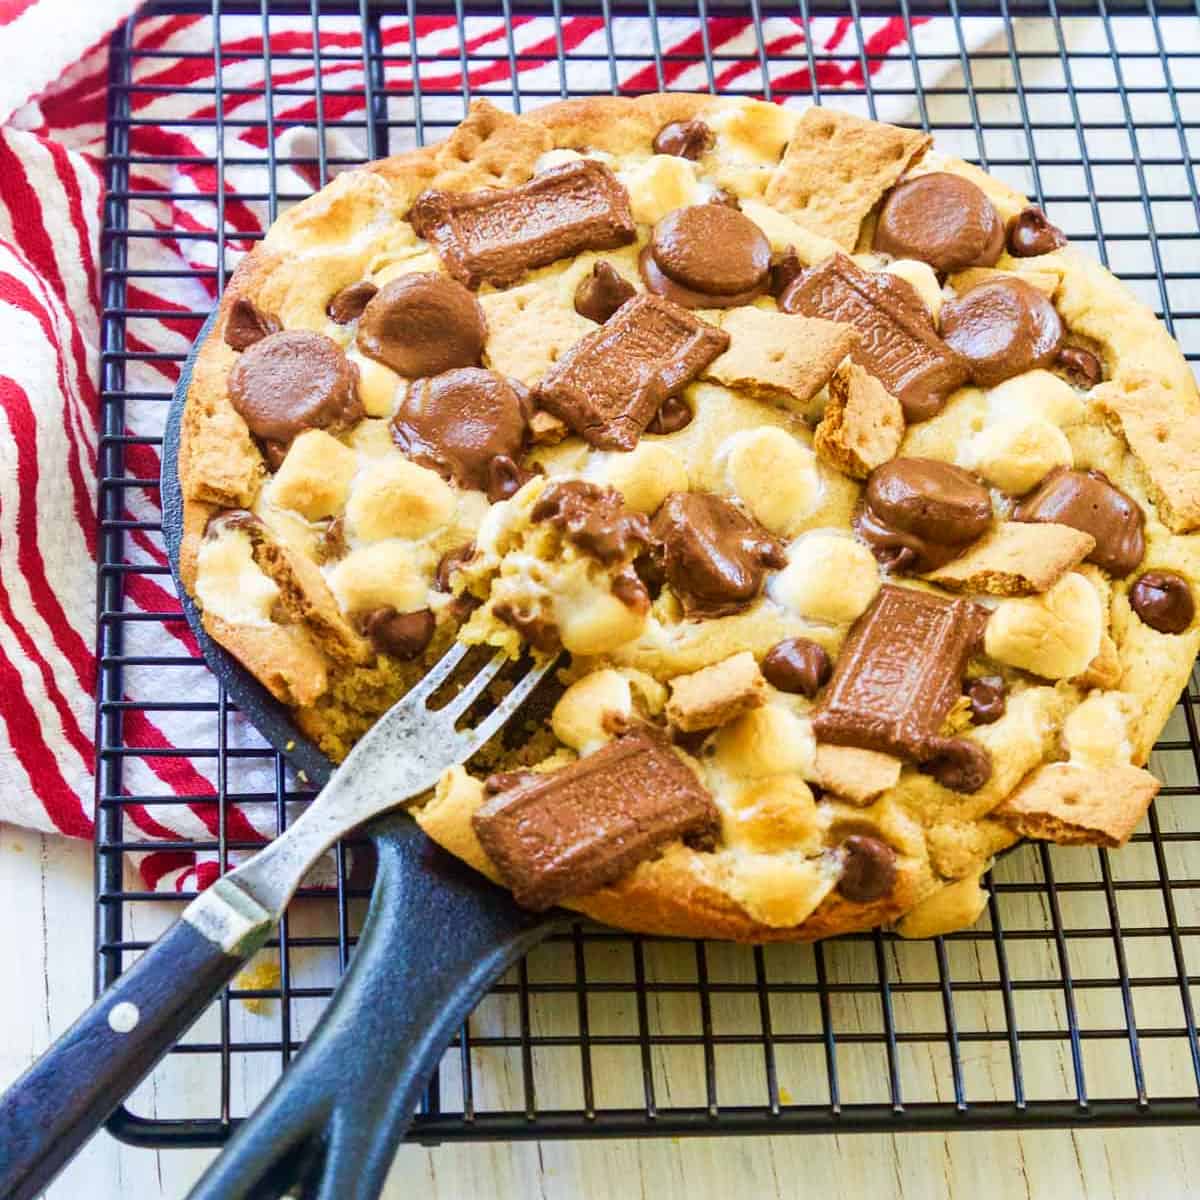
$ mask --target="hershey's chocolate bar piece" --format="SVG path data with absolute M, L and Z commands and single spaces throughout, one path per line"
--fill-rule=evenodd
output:
M 863 272 L 848 256 L 836 254 L 800 274 L 779 299 L 782 310 L 850 324 L 862 335 L 850 357 L 878 379 L 900 402 L 910 423 L 927 419 L 940 411 L 950 393 L 968 381 L 968 364 L 937 336 L 927 310 L 912 286 L 892 274 Z
M 663 297 L 643 292 L 626 302 L 605 324 L 576 343 L 543 377 L 535 391 L 539 406 L 559 417 L 593 446 L 603 449 L 631 450 L 668 395 L 680 390 L 728 347 L 729 335 Z
M 870 608 L 856 621 L 838 657 L 834 673 L 813 723 L 818 741 L 890 753 L 918 763 L 944 750 L 947 739 L 938 736 L 941 725 L 959 694 L 967 662 L 980 639 L 989 614 L 984 607 L 963 599 L 952 600 L 915 589 L 884 585 Z
M 670 842 L 685 836 L 715 835 L 720 817 L 712 798 L 688 766 L 663 742 L 643 731 L 626 734 L 563 769 L 546 775 L 526 774 L 516 778 L 514 785 L 487 799 L 472 819 L 481 844 L 522 906 L 540 911 L 568 897 L 585 895 L 617 880 Z M 496 776 L 493 786 L 511 782 Z
M 417 233 L 433 243 L 448 272 L 472 289 L 485 282 L 500 286 L 511 284 L 527 271 L 585 251 L 613 249 L 633 242 L 636 234 L 627 192 L 608 168 L 597 161 L 582 158 L 545 171 L 519 187 L 458 193 L 430 190 L 418 196 L 408 218 Z

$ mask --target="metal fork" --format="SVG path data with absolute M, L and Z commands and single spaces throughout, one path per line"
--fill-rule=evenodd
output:
M 368 820 L 430 789 L 446 767 L 465 761 L 510 719 L 554 664 L 554 659 L 527 668 L 504 699 L 475 725 L 455 728 L 509 659 L 499 651 L 470 678 L 445 706 L 432 710 L 428 702 L 447 683 L 469 650 L 458 642 L 361 739 L 305 812 L 280 836 L 194 899 L 156 941 L 0 1099 L 0 1195 L 11 1200 L 35 1196 L 133 1089 L 251 955 L 267 940 L 305 874 L 335 841 Z

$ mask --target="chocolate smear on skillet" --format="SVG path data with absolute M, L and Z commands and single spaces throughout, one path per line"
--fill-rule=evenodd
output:
M 1129 593 L 1130 604 L 1141 621 L 1158 632 L 1175 635 L 1183 633 L 1192 623 L 1195 613 L 1195 604 L 1191 589 L 1186 579 L 1174 572 L 1167 570 L 1152 570 L 1144 573 L 1136 580 Z
M 694 161 L 713 146 L 715 140 L 711 128 L 701 120 L 694 119 L 670 123 L 662 127 L 653 140 L 653 149 L 656 154 L 676 156 Z
M 901 403 L 908 423 L 926 420 L 940 411 L 949 395 L 968 380 L 968 365 L 936 335 L 929 313 L 913 286 L 888 272 L 870 273 L 863 271 L 848 256 L 837 254 L 802 272 L 779 298 L 782 311 L 847 323 L 855 327 L 862 337 L 850 357 L 878 379 Z
M 1002 676 L 987 676 L 970 679 L 964 686 L 964 693 L 969 701 L 972 721 L 978 725 L 992 724 L 1005 715 L 1006 707 L 1007 685 Z
M 392 419 L 392 438 L 405 454 L 468 487 L 491 493 L 515 472 L 522 482 L 530 476 L 516 465 L 522 451 L 529 415 L 528 400 L 505 378 L 485 369 L 468 367 L 414 382 Z
M 603 486 L 580 480 L 551 482 L 538 498 L 531 511 L 532 522 L 547 522 L 561 530 L 564 538 L 605 565 L 630 560 L 651 545 L 650 525 L 646 517 L 626 508 L 620 492 L 610 486 Z
M 357 372 L 338 345 L 325 335 L 309 331 L 283 331 L 271 334 L 247 348 L 230 372 L 228 383 L 229 396 L 234 408 L 243 416 L 252 434 L 269 446 L 284 450 L 302 430 L 320 428 L 341 432 L 357 423 L 365 414 L 357 396 Z
M 832 672 L 832 664 L 828 654 L 817 642 L 801 637 L 794 637 L 777 642 L 763 658 L 760 668 L 762 674 L 770 685 L 786 693 L 801 694 L 810 699 L 814 699 L 820 689 L 829 679 Z
M 1086 558 L 1118 578 L 1126 576 L 1140 565 L 1145 553 L 1144 514 L 1137 502 L 1112 484 L 1105 474 L 1096 470 L 1082 471 L 1059 467 L 1046 476 L 1038 488 L 1020 503 L 1013 512 L 1013 520 L 1064 524 L 1094 536 L 1097 545 Z
M 1054 365 L 1064 374 L 1072 385 L 1088 391 L 1103 379 L 1103 370 L 1099 358 L 1092 352 L 1080 346 L 1064 345 L 1059 351 Z
M 490 794 L 471 820 L 481 844 L 519 905 L 541 911 L 567 898 L 586 895 L 620 879 L 640 863 L 657 855 L 667 844 L 685 838 L 714 838 L 719 828 L 719 814 L 713 800 L 690 768 L 662 741 L 641 730 L 625 734 L 561 770 L 519 779 L 514 786 Z
M 281 324 L 277 317 L 261 309 L 246 297 L 238 297 L 231 306 L 224 330 L 224 340 L 233 350 L 242 352 L 271 334 L 281 331 Z
M 665 399 L 679 391 L 729 346 L 729 335 L 661 297 L 641 293 L 625 303 L 605 324 L 576 343 L 545 375 L 536 388 L 537 405 L 554 414 L 597 449 L 631 450 Z
M 818 741 L 878 751 L 919 763 L 937 760 L 966 761 L 970 754 L 956 745 L 963 739 L 942 737 L 938 731 L 960 692 L 966 665 L 982 636 L 989 610 L 966 599 L 951 599 L 910 588 L 884 585 L 869 609 L 855 622 L 839 655 L 832 678 L 815 713 L 813 725 Z M 964 774 L 959 783 L 975 783 L 979 774 Z
M 487 335 L 483 311 L 472 293 L 455 280 L 435 272 L 413 272 L 389 281 L 364 307 L 355 336 L 360 351 L 409 379 L 438 375 L 456 368 L 478 365 Z
M 666 580 L 679 598 L 686 617 L 720 617 L 739 611 L 758 598 L 767 570 L 784 567 L 786 558 L 782 545 L 758 524 L 725 499 L 709 493 L 671 492 L 655 515 L 650 529 L 656 542 L 654 553 Z
M 327 305 L 326 311 L 331 320 L 339 324 L 349 324 L 358 319 L 367 305 L 380 289 L 376 285 L 366 280 L 362 280 L 344 287 L 331 298 Z
M 415 658 L 424 651 L 432 639 L 436 625 L 432 610 L 426 609 L 400 614 L 394 607 L 388 606 L 370 611 L 362 618 L 364 631 L 377 651 L 405 660 Z
M 945 343 L 967 361 L 972 380 L 981 387 L 991 387 L 1032 369 L 1049 367 L 1055 362 L 1063 342 L 1064 328 L 1051 300 L 1030 284 L 1012 275 L 983 281 L 942 306 L 941 333 Z
M 428 190 L 417 198 L 407 218 L 419 236 L 432 242 L 448 272 L 472 290 L 485 281 L 501 288 L 512 283 L 529 270 L 587 251 L 611 250 L 635 241 L 636 232 L 627 192 L 607 166 L 590 159 L 578 159 L 544 171 L 523 185 L 508 189 L 485 189 L 465 194 Z
M 971 474 L 959 467 L 936 460 L 920 458 L 898 458 L 871 471 L 865 491 L 863 508 L 854 521 L 856 532 L 865 540 L 881 565 L 891 570 L 918 573 L 934 570 L 961 554 L 970 544 L 984 534 L 993 522 L 990 494 Z
M 841 844 L 845 857 L 842 873 L 836 889 L 844 898 L 853 902 L 866 903 L 875 900 L 891 891 L 896 879 L 895 851 L 877 838 L 855 834 L 846 838 Z
M 875 249 L 899 258 L 922 260 L 942 274 L 975 266 L 989 267 L 995 264 L 1004 248 L 1004 226 L 995 208 L 984 192 L 972 182 L 954 174 L 934 172 L 911 179 L 893 188 L 880 211 L 873 242 Z
M 639 257 L 639 268 L 648 289 L 688 308 L 730 307 L 747 304 L 765 291 L 769 281 L 771 248 L 763 232 L 739 210 L 722 205 L 701 204 L 675 209 L 655 225 L 649 242 Z
M 637 293 L 635 287 L 628 281 L 606 260 L 596 260 L 591 273 L 580 280 L 574 295 L 574 307 L 578 314 L 602 325 L 629 299 Z
M 1052 224 L 1039 207 L 1030 204 L 1010 220 L 1007 229 L 1007 248 L 1013 257 L 1034 257 L 1050 253 L 1067 245 L 1068 240 L 1061 229 Z

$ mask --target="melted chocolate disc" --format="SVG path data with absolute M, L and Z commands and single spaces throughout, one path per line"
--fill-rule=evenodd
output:
M 729 307 L 748 302 L 764 290 L 768 281 L 771 262 L 770 246 L 760 229 L 739 211 L 723 205 L 703 204 L 676 209 L 658 222 L 639 260 L 646 287 L 687 307 Z
M 874 238 L 874 248 L 897 258 L 917 259 L 927 263 L 939 272 L 951 272 L 974 266 L 993 266 L 1004 248 L 1004 227 L 993 205 L 982 190 L 967 179 L 949 173 L 931 173 L 903 182 L 891 191 L 881 210 Z

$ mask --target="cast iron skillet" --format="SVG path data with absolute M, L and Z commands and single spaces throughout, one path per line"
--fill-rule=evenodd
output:
M 309 1200 L 370 1200 L 378 1195 L 397 1146 L 449 1041 L 487 990 L 506 969 L 565 920 L 563 913 L 536 914 L 520 909 L 505 892 L 434 844 L 405 813 L 375 819 L 365 830 L 375 845 L 378 863 L 367 919 L 349 968 L 315 1030 L 255 1113 L 243 1122 L 191 1194 L 192 1200 L 232 1200 L 287 1195 Z M 195 358 L 215 322 L 215 313 L 201 330 L 176 387 L 163 442 L 161 482 L 164 538 L 183 610 L 211 670 L 240 709 L 272 745 L 319 787 L 336 767 L 297 727 L 288 712 L 237 660 L 205 634 L 198 609 L 178 578 L 184 509 L 177 467 L 182 412 Z

